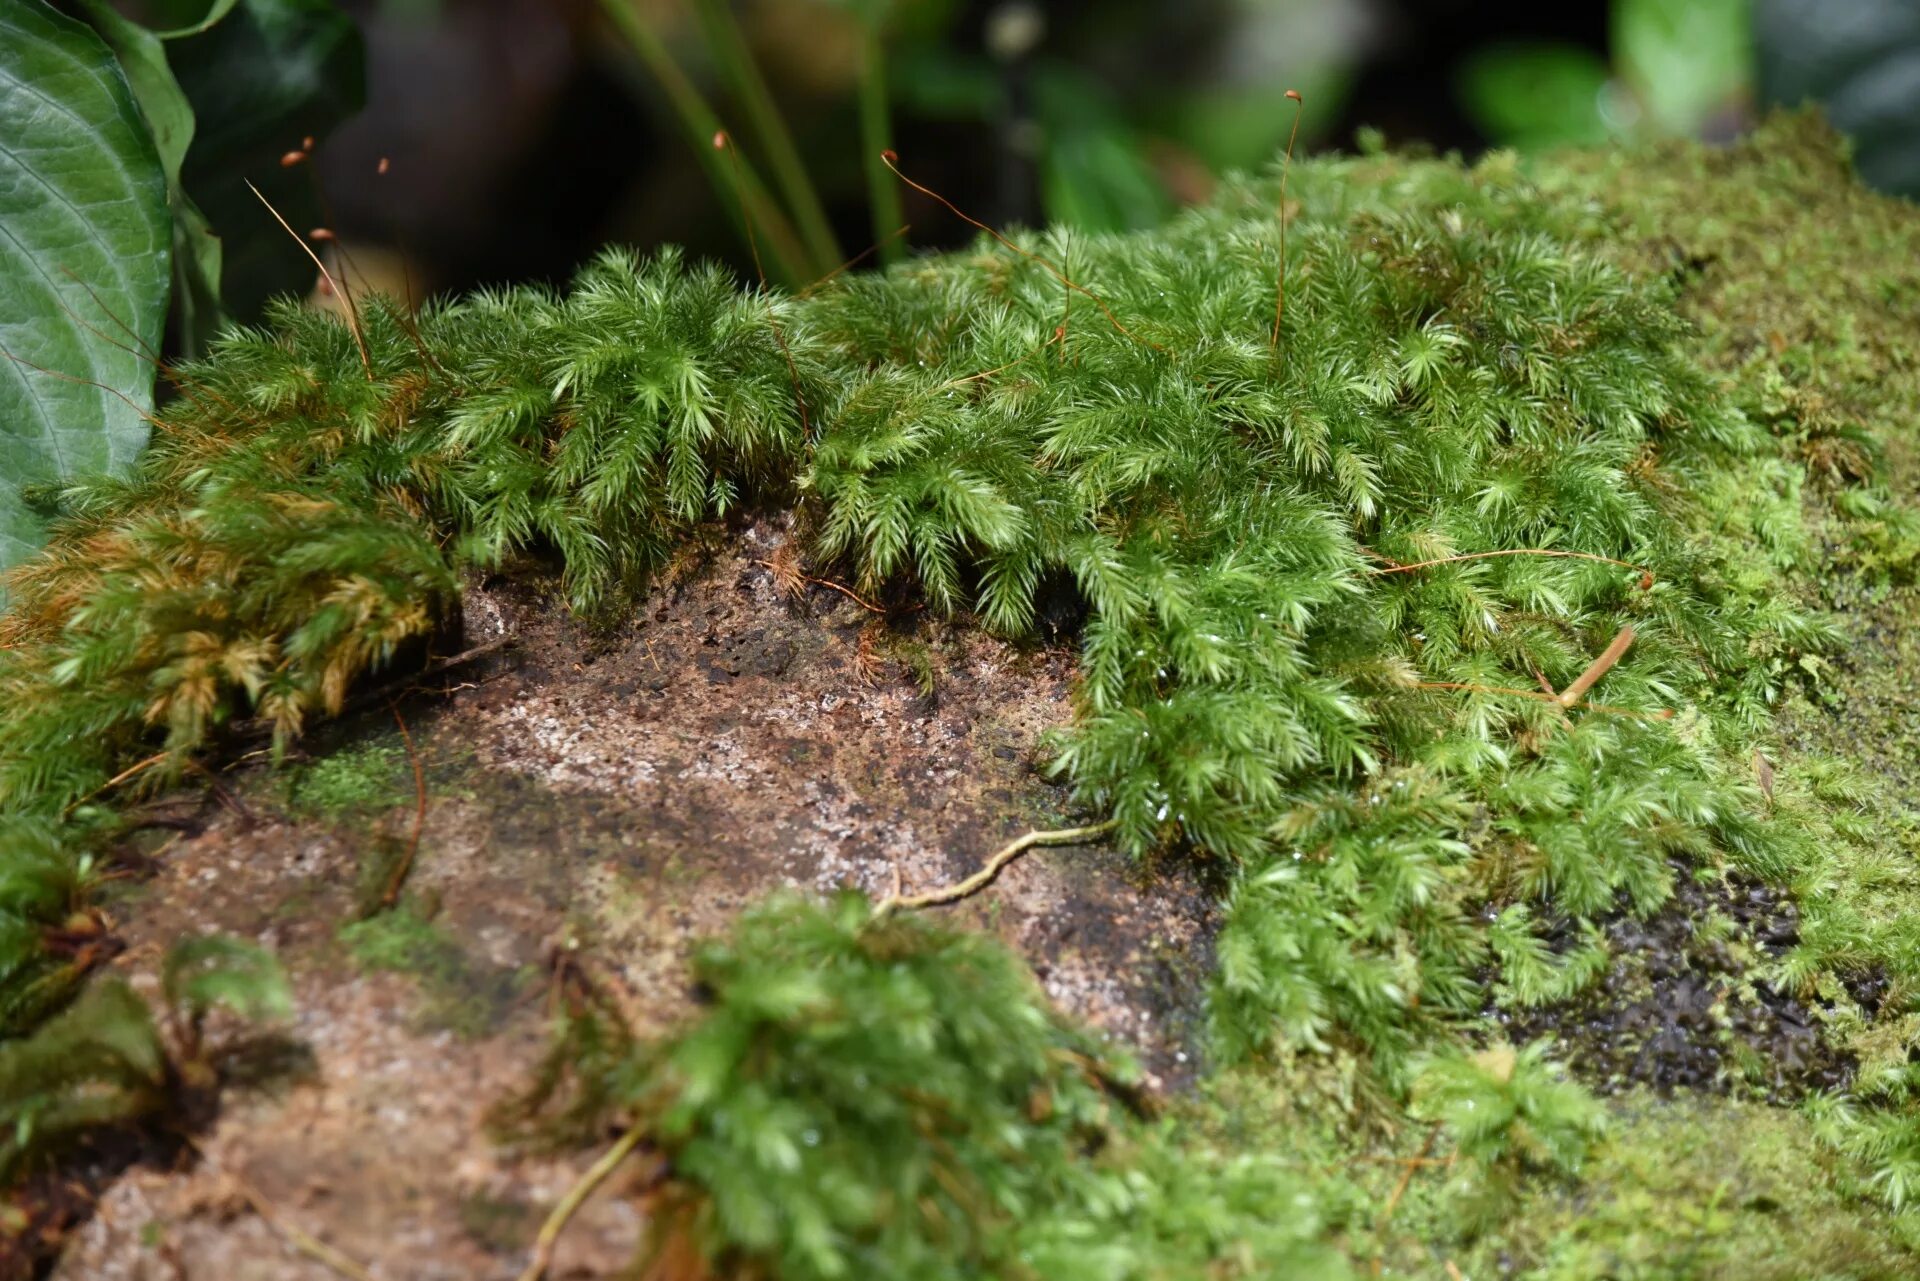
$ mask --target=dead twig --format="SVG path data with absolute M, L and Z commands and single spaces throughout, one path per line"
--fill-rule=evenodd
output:
M 886 244 L 910 231 L 911 223 L 904 224 L 888 235 L 807 286 L 795 295 L 796 301 L 804 300 L 823 287 L 882 248 Z
M 70 814 L 80 806 L 146 770 L 169 759 L 172 753 L 166 751 L 162 751 L 140 761 L 122 771 L 88 793 L 70 803 L 63 813 Z
M 985 370 L 972 374 L 953 378 L 942 384 L 936 390 L 956 387 L 1001 373 L 1018 366 L 1030 358 L 1031 352 L 1012 361 L 995 368 Z
M 1078 293 L 1088 298 L 1104 313 L 1114 330 L 1130 340 L 1166 354 L 1167 348 L 1128 329 L 1100 295 L 1072 280 L 1049 260 L 1016 244 L 991 226 L 967 214 L 941 194 L 905 175 L 898 166 L 898 154 L 890 149 L 881 152 L 882 163 L 902 182 L 916 191 L 938 202 L 963 221 L 984 232 L 1001 245 L 1040 266 L 1057 280 L 1069 294 Z
M 351 295 L 342 290 L 325 264 L 313 250 L 305 238 L 301 237 L 250 180 L 243 179 L 247 186 L 266 208 L 276 221 L 295 241 L 315 264 L 329 288 L 341 296 L 346 305 L 346 317 L 369 383 L 376 381 L 370 357 L 370 352 L 361 327 L 359 315 Z
M 1296 90 L 1288 89 L 1283 96 L 1295 104 L 1295 113 L 1285 153 L 1279 191 L 1278 211 L 1280 260 L 1276 289 L 1276 307 L 1270 342 L 1270 350 L 1276 350 L 1280 339 L 1284 309 L 1287 264 L 1286 257 L 1286 246 L 1288 222 L 1286 204 L 1287 183 L 1298 129 L 1303 111 L 1303 98 Z
M 1587 560 L 1642 571 L 1642 588 L 1651 586 L 1651 571 L 1640 565 L 1595 554 L 1559 549 L 1507 549 L 1456 555 L 1404 564 L 1389 561 L 1386 566 L 1365 570 L 1366 576 L 1380 576 L 1410 572 L 1421 569 L 1474 560 L 1515 556 L 1533 556 Z
M 1418 681 L 1413 688 L 1432 690 L 1450 690 L 1520 697 L 1548 703 L 1564 711 L 1579 706 L 1589 710 L 1650 720 L 1669 720 L 1674 715 L 1670 708 L 1655 714 L 1583 701 L 1585 694 L 1622 658 L 1637 634 L 1631 625 L 1626 625 L 1607 647 L 1565 690 L 1555 694 L 1543 675 L 1536 670 L 1535 675 L 1546 692 L 1514 688 L 1489 686 L 1466 682 Z
M 202 763 L 196 760 L 188 759 L 185 763 L 185 768 L 203 777 L 216 800 L 250 828 L 258 822 L 258 816 L 218 779 L 216 775 Z
M 1635 637 L 1635 631 L 1631 624 L 1623 627 L 1606 649 L 1557 697 L 1561 707 L 1571 707 L 1578 703 L 1588 690 L 1615 665 L 1631 645 Z
M 1431 1125 L 1421 1148 L 1414 1158 L 1405 1162 L 1403 1171 L 1381 1215 L 1377 1230 L 1384 1231 L 1391 1220 L 1398 1205 L 1407 1191 L 1415 1174 L 1429 1159 L 1442 1127 L 1437 1121 Z
M 1582 709 L 1606 714 L 1627 716 L 1652 721 L 1665 721 L 1673 718 L 1672 709 L 1663 709 L 1656 714 L 1634 709 L 1588 702 L 1573 704 L 1563 702 L 1564 695 L 1552 696 L 1525 689 L 1490 686 L 1467 682 L 1419 681 L 1412 688 L 1424 690 L 1458 691 L 1485 694 L 1512 696 L 1546 702 L 1562 708 L 1578 706 Z
M 396 704 L 390 703 L 390 708 L 402 735 L 405 748 L 413 771 L 417 795 L 417 808 L 408 844 L 401 858 L 391 872 L 381 898 L 382 908 L 391 910 L 398 902 L 400 894 L 417 854 L 426 815 L 428 799 L 422 764 L 409 729 Z
M 886 608 L 867 601 L 850 588 L 828 579 L 813 576 L 799 572 L 790 565 L 777 564 L 772 561 L 755 559 L 752 563 L 769 570 L 779 579 L 791 575 L 800 581 L 833 590 L 843 595 L 865 610 L 878 615 L 887 614 Z
M 538 1232 L 528 1266 L 520 1275 L 519 1281 L 541 1281 L 547 1274 L 558 1239 L 570 1220 L 589 1196 L 644 1141 L 643 1130 L 637 1126 L 628 1131 L 573 1185 L 556 1205 Z
M 371 1274 L 354 1260 L 282 1218 L 262 1193 L 236 1171 L 229 1169 L 224 1173 L 253 1211 L 288 1243 L 296 1252 L 353 1281 L 373 1281 Z M 188 1137 L 187 1141 L 203 1158 L 207 1155 L 197 1142 Z
M 1070 845 L 1087 843 L 1111 833 L 1118 825 L 1118 819 L 1109 819 L 1096 824 L 1071 828 L 1031 831 L 1014 840 L 993 855 L 980 870 L 951 886 L 911 896 L 891 895 L 875 908 L 876 919 L 901 909 L 910 910 L 953 903 L 975 894 L 992 882 L 1006 866 L 1033 848 Z

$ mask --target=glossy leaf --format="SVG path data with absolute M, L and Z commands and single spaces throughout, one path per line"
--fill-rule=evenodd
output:
M 122 469 L 138 457 L 147 440 L 154 370 L 137 348 L 158 349 L 168 294 L 171 227 L 162 160 L 119 63 L 95 33 L 37 0 L 0 0 L 0 229 L 0 342 L 9 357 L 0 361 L 0 565 L 15 563 L 39 545 L 44 527 L 22 490 L 75 476 Z

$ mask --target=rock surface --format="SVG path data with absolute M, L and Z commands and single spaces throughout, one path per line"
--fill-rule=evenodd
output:
M 167 939 L 221 930 L 273 946 L 296 984 L 295 1065 L 267 1086 L 228 1088 L 220 1117 L 179 1171 L 136 1167 L 109 1190 L 54 1274 L 68 1281 L 179 1278 L 298 1281 L 332 1276 L 260 1216 L 244 1184 L 283 1222 L 328 1243 L 384 1279 L 515 1278 L 542 1217 L 596 1154 L 552 1160 L 498 1144 L 487 1111 L 524 1085 L 544 1046 L 555 951 L 563 948 L 615 994 L 638 1030 L 661 1031 L 689 1008 L 684 969 L 691 946 L 776 887 L 918 892 L 960 880 L 1021 831 L 1071 822 L 1065 792 L 1036 770 L 1041 734 L 1066 720 L 1073 661 L 1065 652 L 1019 650 L 968 632 L 903 643 L 862 606 L 819 584 L 787 599 L 766 564 L 785 535 L 775 523 L 734 529 L 682 583 L 658 589 L 619 636 L 590 635 L 539 592 L 476 583 L 466 601 L 468 644 L 513 634 L 516 644 L 436 680 L 397 703 L 426 775 L 422 818 L 398 725 L 383 707 L 324 731 L 309 750 L 368 750 L 388 789 L 378 804 L 334 817 L 305 815 L 285 779 L 258 765 L 229 777 L 227 804 L 203 812 L 204 829 L 163 849 L 154 876 L 122 910 L 126 969 L 146 983 Z M 1213 898 L 1191 870 L 1152 876 L 1107 848 L 1076 847 L 1039 851 L 1011 865 L 987 893 L 943 911 L 956 924 L 989 929 L 1022 951 L 1056 1003 L 1136 1050 L 1160 1085 L 1190 1077 Z M 553 1276 L 612 1276 L 631 1255 L 642 1226 L 615 1180 L 566 1231 Z M 375 851 L 404 849 L 419 816 L 418 848 L 398 915 L 353 926 Z M 899 650 L 932 675 L 929 695 L 888 652 Z

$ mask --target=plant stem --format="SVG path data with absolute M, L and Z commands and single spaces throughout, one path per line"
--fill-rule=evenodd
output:
M 644 1132 L 637 1124 L 618 1140 L 565 1194 L 539 1230 L 529 1264 L 518 1281 L 541 1281 L 546 1276 L 555 1247 L 568 1222 L 591 1194 L 643 1142 Z
M 281 1216 L 259 1190 L 234 1169 L 228 1168 L 223 1171 L 250 1207 L 268 1226 L 281 1235 L 295 1251 L 351 1281 L 372 1281 L 371 1274 L 351 1258 L 302 1230 Z M 203 1159 L 207 1156 L 204 1148 L 190 1136 L 185 1140 Z
M 882 264 L 893 264 L 903 259 L 903 246 L 893 233 L 904 221 L 898 188 L 881 155 L 892 148 L 891 126 L 884 42 L 879 20 L 863 20 L 863 53 L 859 88 L 862 158 L 868 186 L 874 237 Z
M 712 145 L 714 136 L 724 131 L 720 119 L 678 63 L 659 36 L 636 11 L 632 0 L 600 0 L 601 9 L 634 49 L 673 107 L 717 195 L 733 189 L 727 157 Z M 776 275 L 786 284 L 797 286 L 812 278 L 809 259 L 787 217 L 771 199 L 753 167 L 740 158 L 740 204 L 751 204 L 751 216 L 765 237 Z M 744 238 L 747 234 L 747 212 L 733 201 L 723 200 L 723 204 Z
M 1011 842 L 993 855 L 981 869 L 954 885 L 912 896 L 892 895 L 877 906 L 874 913 L 875 920 L 900 909 L 912 910 L 952 903 L 970 896 L 991 883 L 1006 866 L 1032 848 L 1088 843 L 1110 834 L 1118 825 L 1117 819 L 1109 819 L 1095 824 L 1072 828 L 1030 831 Z
M 766 151 L 773 176 L 797 225 L 798 233 L 812 259 L 810 277 L 829 271 L 844 256 L 830 228 L 823 206 L 785 122 L 725 0 L 696 0 L 694 7 L 712 55 L 746 113 L 754 133 Z
M 1603 653 L 1590 664 L 1559 696 L 1558 701 L 1565 707 L 1572 707 L 1580 701 L 1591 687 L 1613 667 L 1625 653 L 1635 638 L 1635 629 L 1627 624 L 1616 636 Z
M 1395 1210 L 1409 1188 L 1415 1173 L 1429 1158 L 1442 1127 L 1439 1123 L 1433 1123 L 1430 1127 L 1421 1148 L 1413 1160 L 1406 1162 L 1402 1173 L 1382 1213 L 1376 1230 L 1383 1233 L 1391 1221 Z
M 1497 550 L 1456 555 L 1404 564 L 1394 563 L 1364 571 L 1369 577 L 1404 573 L 1431 567 L 1489 558 L 1519 556 L 1536 556 L 1552 558 L 1570 558 L 1614 565 L 1649 573 L 1644 567 L 1630 562 L 1588 553 L 1562 550 L 1525 548 Z

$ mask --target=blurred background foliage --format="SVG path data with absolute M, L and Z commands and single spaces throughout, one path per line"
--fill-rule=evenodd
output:
M 1221 172 L 1270 164 L 1295 124 L 1288 88 L 1304 95 L 1300 149 L 1353 148 L 1362 129 L 1391 143 L 1475 152 L 1664 135 L 1731 138 L 1771 102 L 1821 101 L 1856 139 L 1862 172 L 1890 190 L 1920 193 L 1920 5 L 1910 0 L 1601 0 L 1557 6 L 1485 6 L 1462 0 L 1112 0 L 1096 5 L 1007 0 L 240 0 L 243 16 L 169 48 L 200 125 L 181 180 L 225 244 L 224 298 L 231 314 L 250 316 L 267 293 L 310 281 L 314 272 L 239 182 L 259 181 L 297 227 L 327 226 L 348 245 L 356 278 L 412 295 L 527 279 L 561 280 L 605 242 L 678 242 L 752 272 L 741 209 L 749 210 L 769 278 L 800 285 L 880 241 L 877 259 L 966 242 L 973 230 L 878 165 L 880 148 L 897 147 L 903 171 L 995 225 L 1058 220 L 1096 231 L 1148 226 L 1207 193 Z M 115 0 L 122 10 L 155 30 L 190 27 L 211 0 Z M 283 170 L 277 158 L 317 133 L 311 163 Z M 733 138 L 733 154 L 713 150 L 713 132 Z

